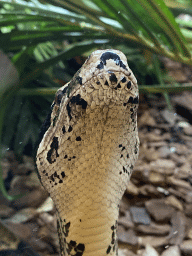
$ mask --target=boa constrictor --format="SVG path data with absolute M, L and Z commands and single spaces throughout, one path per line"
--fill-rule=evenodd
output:
M 52 198 L 56 206 L 58 217 L 58 232 L 60 243 L 61 255 L 92 256 L 98 256 L 117 255 L 117 235 L 116 235 L 120 201 L 127 186 L 135 162 L 138 156 L 139 141 L 137 127 L 138 89 L 137 82 L 127 63 L 125 55 L 118 50 L 109 49 L 105 50 L 98 50 L 92 53 L 81 68 L 75 75 L 72 80 L 57 91 L 52 107 L 52 111 L 44 126 L 45 133 L 37 151 L 37 165 L 41 182 Z

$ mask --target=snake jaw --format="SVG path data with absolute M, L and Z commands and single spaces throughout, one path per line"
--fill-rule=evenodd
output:
M 58 212 L 58 230 L 61 247 L 61 254 L 65 256 L 71 255 L 98 256 L 116 255 L 117 247 L 116 228 L 120 201 L 125 190 L 138 154 L 139 143 L 137 131 L 138 88 L 136 79 L 129 68 L 124 54 L 116 50 L 109 49 L 92 53 L 89 58 L 69 83 L 58 90 L 53 104 L 49 127 L 45 133 L 37 153 L 37 165 L 43 186 L 47 189 L 55 204 Z

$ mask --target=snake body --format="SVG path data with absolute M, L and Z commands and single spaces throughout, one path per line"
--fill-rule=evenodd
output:
M 52 107 L 52 112 L 46 125 L 46 131 L 37 151 L 37 165 L 41 182 L 52 198 L 56 206 L 58 217 L 58 231 L 60 243 L 61 255 L 92 256 L 98 256 L 117 255 L 117 237 L 116 233 L 120 202 L 130 177 L 135 162 L 138 156 L 139 141 L 137 127 L 138 88 L 136 79 L 128 65 L 124 54 L 118 50 L 108 49 L 93 52 L 70 82 L 59 89 L 56 94 Z

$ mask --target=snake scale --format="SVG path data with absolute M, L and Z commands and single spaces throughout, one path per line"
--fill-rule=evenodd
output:
M 118 50 L 109 49 L 105 50 L 97 50 L 90 55 L 82 67 L 74 76 L 72 80 L 57 91 L 52 107 L 52 111 L 45 124 L 45 133 L 37 151 L 37 165 L 41 181 L 44 187 L 49 193 L 56 206 L 58 223 L 58 231 L 61 255 L 68 256 L 98 256 L 117 255 L 117 235 L 116 235 L 120 201 L 127 186 L 135 162 L 138 156 L 139 141 L 137 127 L 138 89 L 137 82 L 127 63 L 125 55 Z

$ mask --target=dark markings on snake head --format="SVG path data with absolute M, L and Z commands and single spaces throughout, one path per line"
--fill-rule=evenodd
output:
M 81 98 L 80 94 L 77 95 L 72 97 L 70 102 L 73 104 L 77 103 L 75 104 L 77 105 L 81 105 L 83 109 L 86 109 L 87 107 L 87 102 L 83 99 Z
M 70 104 L 72 104 L 81 105 L 82 107 L 82 109 L 86 109 L 87 107 L 87 102 L 83 99 L 81 98 L 80 94 L 77 95 L 72 97 L 71 99 L 67 105 L 66 109 L 67 108 L 68 115 L 71 121 L 72 117 L 71 112 L 71 108 Z
M 53 140 L 50 146 L 50 149 L 47 154 L 47 159 L 50 164 L 54 163 L 55 162 L 57 157 L 59 157 L 58 150 L 58 137 L 53 137 Z
M 121 88 L 121 86 L 119 82 L 118 85 L 113 89 L 117 90 L 117 88 Z
M 126 81 L 126 78 L 124 76 L 121 81 L 123 83 L 127 82 Z
M 126 70 L 127 70 L 126 66 L 124 64 L 121 60 L 119 56 L 115 53 L 109 51 L 104 53 L 103 53 L 100 58 L 100 64 L 98 64 L 97 68 L 100 69 L 100 70 L 104 68 L 104 65 L 106 65 L 106 61 L 110 59 L 115 60 L 113 61 L 117 64 L 116 65 L 121 67 Z
M 131 82 L 130 80 L 127 84 L 127 88 L 130 89 L 131 87 Z
M 127 102 L 122 104 L 125 106 L 130 103 L 133 104 L 138 104 L 139 102 L 138 96 L 137 96 L 134 98 L 131 96 Z
M 105 82 L 105 85 L 109 85 L 107 79 Z
M 120 170 L 119 174 L 121 175 L 122 173 Z
M 63 135 L 66 131 L 65 128 L 65 126 L 62 127 L 62 128 Z
M 121 151 L 125 150 L 125 147 L 123 146 Z
M 67 253 L 70 255 L 78 256 L 82 256 L 85 249 L 85 245 L 81 243 L 80 243 L 77 245 L 76 241 L 71 240 L 68 244 Z M 74 254 L 74 250 L 76 253 L 77 254 Z M 73 254 L 70 253 L 73 251 Z
M 123 156 L 123 154 L 121 154 L 120 158 L 124 157 Z
M 57 92 L 55 96 L 55 101 L 56 105 L 58 105 L 59 106 L 63 97 L 63 95 L 64 95 L 62 90 L 61 90 L 57 91 Z
M 116 84 L 117 82 L 117 78 L 115 74 L 113 73 L 112 73 L 109 78 L 109 79 L 112 84 Z
M 127 103 L 138 104 L 139 102 L 138 96 L 134 97 L 136 98 L 130 97 Z
M 79 135 L 77 138 L 76 136 L 76 141 L 81 141 L 81 137 Z
M 82 77 L 78 76 L 77 75 L 76 80 L 80 83 L 78 84 L 82 85 Z
M 98 85 L 101 83 L 98 81 L 95 83 Z
M 112 234 L 111 239 L 111 243 L 108 247 L 106 252 L 108 255 L 111 251 L 115 251 L 117 243 L 116 236 L 117 224 L 112 226 L 111 225 Z
M 127 158 L 129 158 L 129 154 L 127 154 Z
M 136 155 L 138 152 L 138 147 L 136 142 L 134 152 Z
M 119 148 L 122 147 L 122 144 L 119 144 Z
M 63 179 L 65 177 L 65 173 L 63 172 L 61 172 L 61 175 Z
M 112 249 L 110 245 L 109 245 L 107 249 L 106 253 L 109 254 L 111 250 Z
M 124 173 L 128 173 L 127 169 L 123 166 L 123 169 Z
M 121 85 L 119 84 L 118 83 L 117 88 L 121 88 Z
M 64 158 L 65 159 L 69 156 L 65 155 Z
M 73 131 L 72 130 L 72 126 L 69 126 L 68 131 L 69 132 Z
M 66 86 L 62 91 L 64 95 L 67 91 L 68 89 L 68 86 Z
M 63 230 L 64 228 L 64 233 L 65 237 L 68 237 L 69 230 L 70 226 L 70 222 L 69 222 L 65 224 L 64 223 L 64 227 Z

